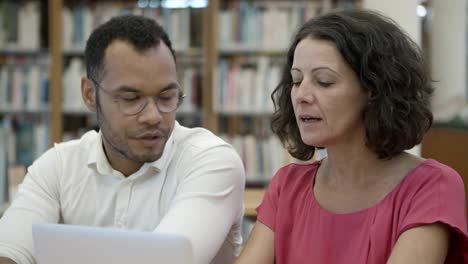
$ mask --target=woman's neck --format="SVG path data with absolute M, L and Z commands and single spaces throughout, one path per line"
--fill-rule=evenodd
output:
M 378 158 L 377 154 L 373 152 L 368 148 L 364 146 L 365 147 L 346 149 L 341 148 L 337 149 L 331 148 L 327 150 L 328 155 L 322 162 L 320 173 L 323 181 L 329 186 L 333 186 L 337 188 L 357 188 L 359 189 L 369 187 L 382 180 L 391 171 L 394 166 L 405 154 L 401 154 L 389 160 L 383 160 Z

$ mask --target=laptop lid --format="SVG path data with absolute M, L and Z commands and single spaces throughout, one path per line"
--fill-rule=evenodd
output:
M 182 236 L 173 234 L 144 232 L 104 228 L 55 224 L 35 224 L 32 228 L 35 252 L 35 256 L 37 264 L 81 264 L 85 263 L 90 264 L 100 264 L 104 263 L 121 264 L 137 263 L 140 264 L 169 263 L 174 264 L 186 264 L 193 263 L 193 255 L 191 243 L 188 239 Z

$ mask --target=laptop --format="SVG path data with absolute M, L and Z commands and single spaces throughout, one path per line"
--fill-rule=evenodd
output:
M 103 264 L 107 263 L 118 264 L 127 264 L 131 263 L 144 264 L 166 263 L 177 264 L 189 264 L 194 262 L 192 248 L 190 241 L 181 235 L 123 230 L 116 229 L 56 224 L 34 224 L 32 229 L 36 262 L 39 264 L 81 264 L 85 263 L 90 264 Z

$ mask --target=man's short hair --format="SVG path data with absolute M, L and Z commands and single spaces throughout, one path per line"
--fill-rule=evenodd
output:
M 175 54 L 170 40 L 166 32 L 157 22 L 150 18 L 134 15 L 124 15 L 115 17 L 104 23 L 94 30 L 87 41 L 85 51 L 85 57 L 86 69 L 88 78 L 92 79 L 99 82 L 103 76 L 105 68 L 104 61 L 105 51 L 112 41 L 117 40 L 126 41 L 134 47 L 136 51 L 142 52 L 154 47 L 158 47 L 161 41 L 168 47 L 175 61 Z

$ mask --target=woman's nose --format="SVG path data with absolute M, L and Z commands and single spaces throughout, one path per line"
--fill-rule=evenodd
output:
M 313 89 L 312 85 L 311 85 L 304 81 L 303 81 L 297 86 L 292 88 L 292 94 L 293 100 L 297 103 L 312 103 L 315 99 L 314 89 Z

